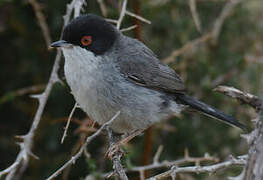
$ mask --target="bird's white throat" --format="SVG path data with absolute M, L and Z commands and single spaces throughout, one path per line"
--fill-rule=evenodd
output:
M 63 53 L 65 58 L 66 63 L 81 65 L 87 65 L 92 66 L 95 62 L 95 65 L 99 57 L 96 57 L 93 52 L 87 50 L 81 47 L 77 46 L 71 46 L 73 47 L 66 48 L 62 48 Z
M 87 112 L 90 108 L 88 104 L 89 102 L 93 102 L 94 100 L 92 99 L 95 92 L 94 91 L 94 84 L 96 80 L 96 77 L 99 76 L 98 71 L 99 73 L 98 69 L 99 63 L 101 59 L 100 57 L 96 56 L 91 52 L 83 48 L 76 46 L 71 47 L 73 48 L 62 48 L 63 53 L 65 58 L 65 64 L 64 68 L 66 79 L 76 100 L 83 110 Z

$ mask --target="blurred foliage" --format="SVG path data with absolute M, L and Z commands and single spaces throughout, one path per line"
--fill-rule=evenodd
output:
M 210 43 L 203 43 L 179 56 L 170 64 L 185 80 L 189 93 L 218 108 L 232 115 L 244 123 L 249 124 L 251 119 L 255 117 L 253 110 L 213 91 L 213 85 L 218 78 L 231 74 L 222 84 L 236 87 L 260 96 L 263 94 L 262 79 L 263 47 L 263 23 L 261 19 L 263 15 L 263 3 L 259 0 L 250 0 L 242 3 L 235 8 L 230 17 L 226 19 L 216 46 Z M 1 116 L 0 135 L 0 170 L 4 169 L 13 162 L 19 149 L 13 136 L 25 134 L 31 125 L 34 114 L 37 108 L 36 100 L 29 98 L 29 94 L 41 92 L 44 88 L 30 91 L 22 95 L 16 92 L 26 87 L 39 86 L 47 83 L 52 68 L 55 52 L 47 50 L 42 34 L 31 6 L 24 0 L 0 0 L 0 52 L 1 56 L 0 67 L 0 79 L 2 83 L 0 90 L 0 112 Z M 164 146 L 164 152 L 160 158 L 169 160 L 177 159 L 183 156 L 184 149 L 188 148 L 191 155 L 196 156 L 202 156 L 207 152 L 222 159 L 227 158 L 229 154 L 240 155 L 247 152 L 247 146 L 244 140 L 239 137 L 241 131 L 196 113 L 185 113 L 179 117 L 165 122 L 167 126 L 176 127 L 176 131 L 172 132 L 165 130 L 164 123 L 156 125 L 153 130 L 153 151 L 162 143 Z M 78 147 L 85 133 L 78 130 L 85 120 L 85 114 L 79 110 L 74 114 L 75 120 L 71 125 L 65 143 L 61 145 L 60 140 L 66 120 L 74 104 L 74 100 L 67 85 L 56 85 L 52 91 L 38 130 L 33 151 L 41 160 L 31 159 L 29 166 L 24 175 L 23 179 L 43 179 L 48 176 L 64 163 Z M 203 35 L 197 31 L 192 18 L 188 2 L 184 0 L 146 0 L 141 2 L 141 15 L 152 21 L 151 25 L 143 24 L 142 31 L 142 40 L 162 59 L 168 57 L 172 51 L 181 47 L 188 42 Z M 79 179 L 90 173 L 96 174 L 100 171 L 111 171 L 110 163 L 103 158 L 108 146 L 105 136 L 101 136 L 87 147 L 92 158 L 82 158 L 63 174 L 64 179 Z M 65 12 L 66 4 L 70 1 L 48 0 L 40 0 L 53 40 L 58 40 L 63 22 L 61 17 Z M 197 9 L 199 13 L 204 34 L 210 30 L 214 22 L 219 15 L 227 0 L 197 0 Z M 144 137 L 136 137 L 128 147 L 128 154 L 125 161 L 127 166 L 140 165 L 143 154 Z M 118 12 L 116 8 L 118 0 L 105 0 L 109 18 L 118 18 Z M 97 1 L 88 1 L 84 11 L 101 15 Z M 239 167 L 216 174 L 222 179 L 229 175 L 235 175 L 240 171 Z M 122 27 L 133 25 L 134 19 L 126 16 Z M 130 1 L 127 8 L 134 12 L 134 4 Z M 192 175 L 198 179 L 205 179 L 208 175 Z M 134 32 L 126 32 L 126 35 L 134 37 Z M 61 66 L 60 75 L 63 80 L 63 70 Z M 132 174 L 135 178 L 138 174 Z

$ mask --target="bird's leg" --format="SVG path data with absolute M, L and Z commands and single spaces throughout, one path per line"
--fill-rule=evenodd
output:
M 119 153 L 124 154 L 124 152 L 121 148 L 121 146 L 127 143 L 132 139 L 137 136 L 141 134 L 144 130 L 136 130 L 130 133 L 129 133 L 123 137 L 114 133 L 109 127 L 108 129 L 107 129 L 110 141 L 110 147 L 106 154 L 111 160 L 114 155 L 114 154 L 118 152 Z

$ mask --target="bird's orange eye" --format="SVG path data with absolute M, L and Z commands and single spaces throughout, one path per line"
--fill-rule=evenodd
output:
M 90 36 L 83 36 L 81 39 L 81 43 L 83 46 L 87 46 L 91 44 L 92 42 L 92 37 Z

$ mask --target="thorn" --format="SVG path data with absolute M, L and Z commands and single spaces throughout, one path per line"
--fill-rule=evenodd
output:
M 230 153 L 229 158 L 231 161 L 235 161 L 237 159 L 231 154 Z
M 27 153 L 34 158 L 38 160 L 39 160 L 39 157 L 30 151 Z
M 187 159 L 191 156 L 189 156 L 189 152 L 188 148 L 185 148 L 184 151 L 184 155 L 185 159 Z
M 24 141 L 24 140 L 26 136 L 27 135 L 16 135 L 13 137 L 19 140 Z
M 76 161 L 74 157 L 72 157 L 72 164 L 75 164 Z
M 20 149 L 23 149 L 24 145 L 24 143 L 22 142 L 16 142 L 17 145 L 20 146 Z
M 40 94 L 30 95 L 31 98 L 38 99 L 38 100 L 42 98 L 43 94 L 44 93 Z
M 249 145 L 251 142 L 251 134 L 240 134 L 240 136 L 246 140 Z M 252 133 L 252 132 L 251 131 L 251 133 Z
M 106 178 L 107 179 L 111 178 L 115 173 L 113 172 L 109 174 Z
M 57 78 L 56 82 L 64 86 L 66 84 L 59 78 Z
M 204 158 L 211 158 L 210 154 L 207 152 L 204 154 Z

